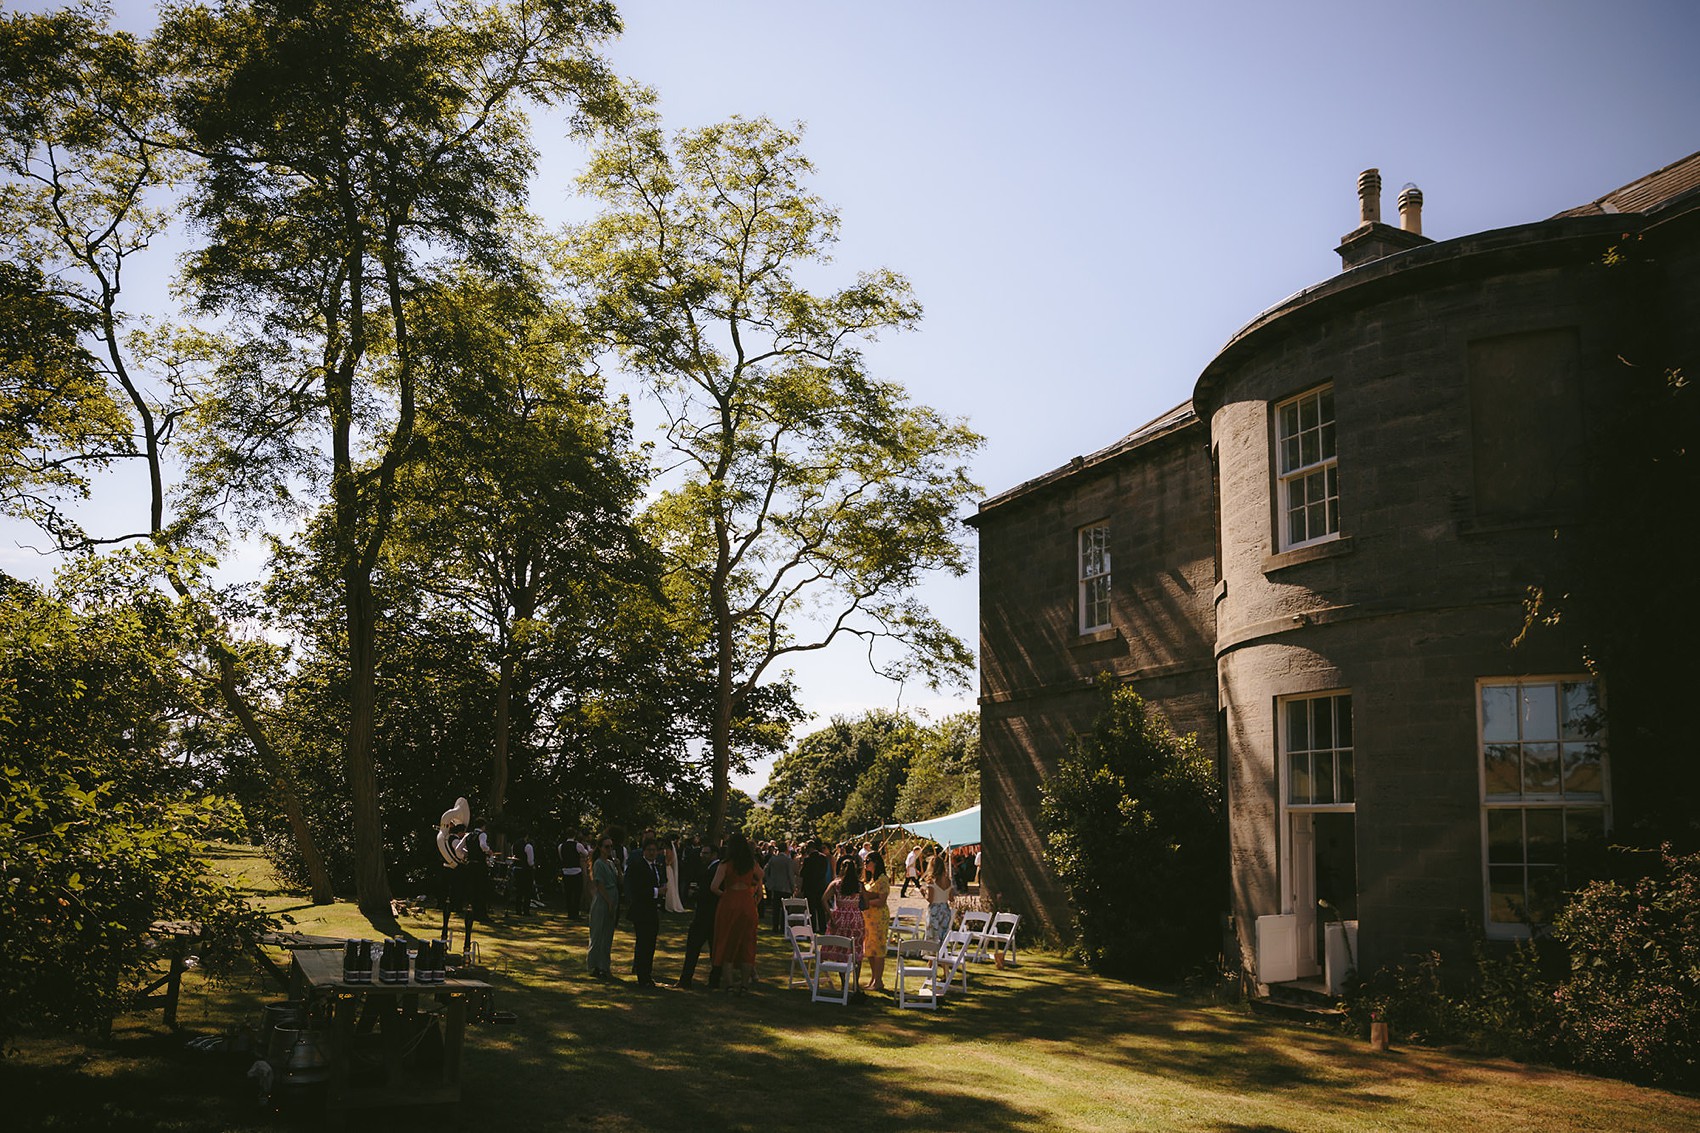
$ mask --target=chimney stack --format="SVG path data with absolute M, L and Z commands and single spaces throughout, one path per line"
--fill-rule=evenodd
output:
M 1418 235 L 1422 234 L 1422 211 L 1423 195 L 1420 189 L 1413 183 L 1405 183 L 1397 200 L 1400 217 L 1400 225 L 1403 230 Z
M 1368 224 L 1379 223 L 1381 219 L 1380 200 L 1381 188 L 1381 178 L 1377 167 L 1363 170 L 1358 179 L 1358 194 L 1360 202 L 1360 224 Z
M 1343 270 L 1350 270 L 1391 255 L 1434 242 L 1421 234 L 1421 214 L 1422 194 L 1414 184 L 1406 184 L 1398 197 L 1401 227 L 1396 228 L 1381 221 L 1381 176 L 1378 168 L 1368 168 L 1359 175 L 1357 184 L 1360 207 L 1360 224 L 1345 236 L 1336 250 L 1341 256 Z

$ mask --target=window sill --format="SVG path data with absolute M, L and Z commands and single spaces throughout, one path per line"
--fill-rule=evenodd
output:
M 1351 536 L 1342 536 L 1337 538 L 1265 556 L 1262 563 L 1262 570 L 1266 575 L 1283 569 L 1305 563 L 1350 554 L 1355 550 Z
M 1103 629 L 1079 633 L 1072 644 L 1081 645 L 1086 645 L 1115 640 L 1121 636 L 1119 630 L 1112 626 Z

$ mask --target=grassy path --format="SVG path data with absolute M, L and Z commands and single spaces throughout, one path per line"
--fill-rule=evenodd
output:
M 511 918 L 479 937 L 501 1007 L 520 1016 L 514 1025 L 477 1027 L 470 1032 L 461 1123 L 489 1130 L 1200 1130 L 1469 1130 L 1473 1131 L 1700 1130 L 1700 1100 L 1611 1081 L 1417 1047 L 1378 1054 L 1351 1037 L 1269 1022 L 1230 1006 L 1096 978 L 1052 954 L 1024 953 L 1018 969 L 973 968 L 970 991 L 937 1012 L 899 1011 L 890 997 L 872 996 L 850 1007 L 810 1003 L 804 990 L 786 991 L 780 938 L 764 931 L 760 943 L 765 988 L 746 999 L 678 988 L 640 989 L 629 979 L 599 982 L 585 974 L 586 927 L 550 910 L 528 918 Z M 32 1040 L 0 1066 L 0 1092 L 27 1129 L 211 1130 L 276 1128 L 277 1122 L 252 1113 L 239 1066 L 206 1056 L 192 1057 L 150 1016 L 121 1019 L 108 1046 Z M 256 982 L 240 988 L 186 987 L 184 1026 L 204 1034 L 250 1018 L 272 993 Z M 309 909 L 289 894 L 272 893 L 266 903 L 291 911 L 299 929 L 333 935 L 373 933 L 350 905 Z M 687 919 L 664 918 L 656 975 L 676 978 Z M 402 1113 L 392 1119 L 396 1128 L 448 1127 L 443 1117 Z M 629 964 L 631 936 L 623 925 L 615 940 L 616 972 Z M 433 918 L 403 918 L 405 927 L 424 935 Z M 356 1128 L 389 1127 L 363 1118 Z

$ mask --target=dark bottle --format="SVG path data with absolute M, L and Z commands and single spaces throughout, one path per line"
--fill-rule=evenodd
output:
M 346 939 L 343 953 L 342 974 L 343 982 L 348 983 L 358 982 L 358 968 L 359 946 L 357 941 L 353 939 Z

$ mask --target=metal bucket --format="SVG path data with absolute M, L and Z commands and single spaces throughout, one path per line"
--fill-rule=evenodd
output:
M 330 1060 L 327 1037 L 323 1032 L 301 1030 L 288 1055 L 286 1084 L 293 1086 L 307 1085 L 327 1081 L 330 1076 Z
M 262 1015 L 255 1050 L 270 1058 L 272 1034 L 277 1028 L 284 1027 L 298 1029 L 305 1025 L 306 1013 L 304 1002 L 292 1000 L 265 1004 L 262 1008 Z

